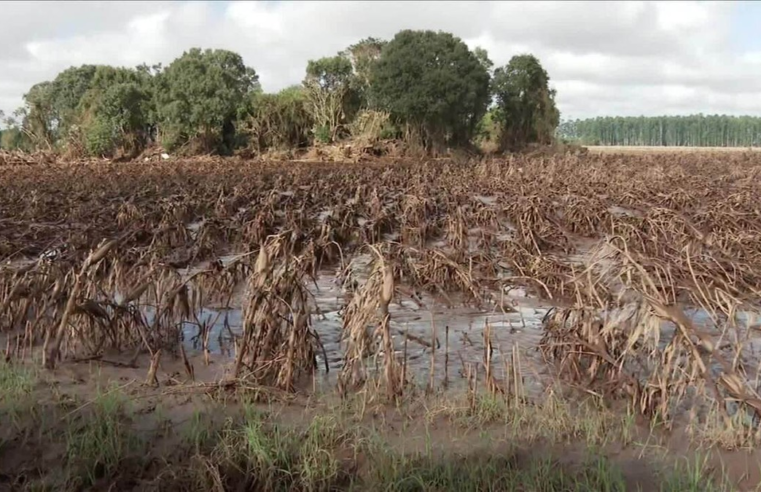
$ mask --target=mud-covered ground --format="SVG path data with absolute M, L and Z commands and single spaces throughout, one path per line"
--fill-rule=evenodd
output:
M 101 360 L 64 363 L 52 373 L 30 366 L 0 364 L 0 381 L 5 397 L 0 404 L 4 424 L 0 432 L 0 490 L 387 490 L 622 491 L 626 490 L 699 491 L 757 490 L 759 453 L 747 450 L 696 449 L 703 436 L 684 427 L 670 432 L 622 412 L 600 406 L 596 399 L 562 396 L 562 388 L 530 403 L 488 393 L 439 388 L 432 393 L 421 387 L 391 407 L 372 389 L 340 398 L 331 390 L 310 389 L 294 394 L 240 383 L 220 384 L 230 367 L 217 357 L 207 366 L 200 355 L 189 359 L 195 370 L 191 381 L 179 359 L 166 359 L 158 374 L 159 388 L 144 385 L 148 360 L 141 357 L 133 367 L 127 367 L 128 359 L 112 353 Z

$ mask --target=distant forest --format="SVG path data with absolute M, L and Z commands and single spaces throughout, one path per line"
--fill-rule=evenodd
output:
M 602 117 L 580 120 L 562 121 L 556 131 L 557 137 L 567 141 L 587 145 L 656 146 L 743 147 L 759 146 L 761 142 L 761 117 L 717 115 L 699 115 L 686 116 L 634 117 Z

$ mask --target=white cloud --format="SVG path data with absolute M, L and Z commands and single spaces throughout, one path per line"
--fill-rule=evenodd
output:
M 761 113 L 761 53 L 742 53 L 731 50 L 729 41 L 734 4 L 720 2 L 312 2 L 235 2 L 223 5 L 212 2 L 17 2 L 3 3 L 3 27 L 0 31 L 0 108 L 9 114 L 19 104 L 26 89 L 36 82 L 51 79 L 67 66 L 94 63 L 133 66 L 142 62 L 166 64 L 192 46 L 235 50 L 258 72 L 265 90 L 275 90 L 301 81 L 307 59 L 330 55 L 369 35 L 388 39 L 403 28 L 451 31 L 472 46 L 484 46 L 497 66 L 504 64 L 515 54 L 530 52 L 539 56 L 558 91 L 557 100 L 563 116 L 581 117 L 608 114 L 646 114 L 706 112 Z
M 684 29 L 698 29 L 706 25 L 710 20 L 710 12 L 704 6 L 694 2 L 663 2 L 658 9 L 657 21 L 660 27 L 668 31 L 678 31 Z

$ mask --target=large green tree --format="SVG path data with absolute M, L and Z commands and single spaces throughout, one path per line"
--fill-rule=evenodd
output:
M 129 139 L 131 150 L 138 150 L 143 139 L 132 138 L 147 125 L 143 107 L 149 100 L 149 81 L 147 77 L 135 70 L 105 66 L 83 65 L 78 67 L 71 67 L 59 73 L 53 81 L 35 84 L 24 97 L 25 105 L 21 112 L 23 132 L 36 147 L 65 149 L 75 153 L 89 153 L 97 155 L 110 155 L 117 146 L 123 146 Z
M 379 59 L 383 47 L 388 42 L 372 38 L 366 38 L 350 46 L 336 55 L 309 61 L 303 83 L 308 102 L 307 107 L 314 122 L 313 135 L 316 140 L 324 142 L 334 141 L 348 133 L 347 126 L 355 120 L 360 112 L 370 108 L 369 93 L 371 69 L 374 63 Z
M 253 92 L 261 90 L 255 70 L 246 66 L 239 54 L 225 50 L 204 50 L 193 48 L 174 61 L 157 76 L 156 107 L 160 128 L 160 138 L 165 147 L 173 149 L 189 141 L 199 142 L 202 151 L 229 151 L 235 142 L 235 126 L 238 116 Z
M 86 93 L 82 97 L 78 110 L 80 117 L 83 143 L 88 154 L 110 156 L 119 150 L 132 157 L 140 152 L 147 142 L 151 125 L 151 96 L 152 82 L 149 75 L 138 70 L 105 66 L 99 66 Z
M 495 69 L 492 85 L 497 107 L 497 119 L 500 125 L 502 149 L 519 147 L 532 143 L 548 144 L 552 142 L 555 131 L 559 123 L 559 114 L 554 101 L 555 91 L 549 87 L 549 76 L 535 56 L 527 54 L 514 56 L 506 66 Z
M 71 67 L 59 73 L 52 82 L 44 82 L 34 85 L 24 96 L 25 104 L 22 117 L 22 125 L 25 131 L 29 135 L 36 146 L 52 148 L 58 144 L 65 143 L 78 123 L 78 108 L 82 98 L 90 86 L 96 70 L 96 65 L 83 65 L 79 67 Z
M 71 67 L 58 74 L 52 83 L 51 90 L 52 107 L 59 138 L 66 138 L 68 131 L 78 123 L 79 113 L 78 109 L 82 99 L 91 86 L 98 68 L 96 65 L 84 65 L 77 67 Z
M 481 118 L 486 110 L 489 98 L 489 74 L 482 62 L 461 40 L 451 34 L 442 32 L 405 30 L 400 32 L 383 48 L 380 59 L 372 65 L 370 84 L 373 102 L 379 109 L 388 111 L 395 122 L 403 124 L 418 135 L 427 149 L 440 149 L 446 146 L 459 146 L 469 143 Z

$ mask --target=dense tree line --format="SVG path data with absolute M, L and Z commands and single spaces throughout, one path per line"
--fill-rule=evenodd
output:
M 634 117 L 607 117 L 561 122 L 557 129 L 557 137 L 587 145 L 661 146 L 688 146 L 745 147 L 761 145 L 761 118 L 746 116 L 700 115 L 686 116 Z
M 24 106 L 7 119 L 0 141 L 2 148 L 41 149 L 91 156 L 137 155 L 149 145 L 158 144 L 169 152 L 226 154 L 245 147 L 258 153 L 270 149 L 289 149 L 350 139 L 404 139 L 432 152 L 470 146 L 487 135 L 505 149 L 552 141 L 559 116 L 547 74 L 535 56 L 517 55 L 506 66 L 495 69 L 484 49 L 471 50 L 462 40 L 446 32 L 404 30 L 389 41 L 367 38 L 332 56 L 309 61 L 302 83 L 275 93 L 263 93 L 255 70 L 233 51 L 191 49 L 165 67 L 144 65 L 134 68 L 89 65 L 67 68 L 53 80 L 35 84 L 24 96 Z

